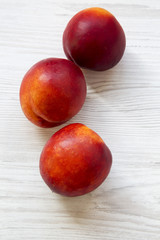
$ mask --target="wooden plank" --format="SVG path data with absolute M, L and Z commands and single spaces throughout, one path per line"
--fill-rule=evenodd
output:
M 67 239 L 82 240 L 86 239 L 117 240 L 160 240 L 160 234 L 160 129 L 160 4 L 160 0 L 114 0 L 88 1 L 82 0 L 78 2 L 71 0 L 45 0 L 21 1 L 1 0 L 0 17 L 1 15 L 0 28 L 0 131 L 1 135 L 0 146 L 0 239 L 5 240 L 34 239 L 32 240 Z M 127 36 L 127 46 L 125 54 L 121 62 L 114 68 L 105 72 L 95 72 L 84 70 L 88 88 L 88 94 L 84 107 L 75 117 L 65 124 L 80 122 L 85 124 L 99 133 L 113 152 L 113 163 L 112 170 L 108 178 L 98 189 L 84 196 L 73 198 L 62 197 L 52 193 L 45 185 L 40 176 L 38 167 L 40 153 L 45 143 L 50 136 L 64 125 L 51 129 L 41 129 L 28 122 L 22 113 L 19 102 L 19 87 L 24 74 L 35 62 L 48 57 L 64 57 L 61 41 L 63 31 L 69 19 L 79 10 L 93 6 L 98 6 L 106 8 L 114 14 L 123 26 Z

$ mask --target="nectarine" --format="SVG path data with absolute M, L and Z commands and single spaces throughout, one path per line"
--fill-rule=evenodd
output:
M 60 194 L 68 196 L 77 196 L 85 194 L 93 190 L 99 186 L 105 179 L 109 173 L 111 166 L 112 162 L 112 158 L 111 153 L 109 149 L 101 138 L 92 130 L 84 125 L 79 123 L 74 123 L 76 124 L 71 124 L 63 128 L 54 134 L 45 145 L 40 158 L 40 172 L 42 177 L 45 182 L 50 188 L 53 191 Z
M 38 126 L 43 127 L 52 127 L 64 123 L 78 113 L 82 106 L 85 100 L 86 94 L 86 84 L 84 76 L 82 72 L 79 67 L 72 62 L 68 60 L 56 58 L 48 58 L 37 63 L 26 73 L 21 84 L 20 91 L 20 101 L 22 109 L 27 118 L 33 123 Z
M 64 51 L 68 59 L 71 60 L 81 67 L 86 68 L 93 70 L 101 71 L 109 69 L 116 65 L 121 59 L 125 49 L 126 41 L 124 32 L 121 26 L 115 17 L 109 12 L 102 8 L 95 7 L 82 10 L 72 17 L 65 29 L 63 36 L 63 45 Z

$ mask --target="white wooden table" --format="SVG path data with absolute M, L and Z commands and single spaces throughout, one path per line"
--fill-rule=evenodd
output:
M 110 240 L 160 240 L 160 234 L 160 0 L 87 0 L 76 1 L 54 0 L 0 0 L 0 147 L 0 240 L 35 240 L 62 239 L 85 240 L 89 239 Z M 68 198 L 52 193 L 42 180 L 39 173 L 39 158 L 42 148 L 49 137 L 64 125 L 50 129 L 42 129 L 32 125 L 24 116 L 19 105 L 19 87 L 24 74 L 35 62 L 48 57 L 64 57 L 61 41 L 63 30 L 71 17 L 80 10 L 92 6 L 104 7 L 113 13 L 121 23 L 125 31 L 127 39 L 127 47 L 122 61 L 113 69 L 105 72 L 98 72 L 84 71 L 88 87 L 88 95 L 83 109 L 71 120 L 65 124 L 80 122 L 85 124 L 100 134 L 110 148 L 113 154 L 113 165 L 108 179 L 97 189 L 91 193 L 77 198 Z

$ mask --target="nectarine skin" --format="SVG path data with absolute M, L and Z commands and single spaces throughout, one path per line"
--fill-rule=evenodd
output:
M 120 24 L 112 14 L 106 10 L 102 8 L 95 7 L 93 8 L 88 8 L 81 11 L 71 18 L 64 32 L 63 37 L 63 45 L 64 51 L 68 59 L 71 60 L 81 67 L 83 68 L 87 68 L 91 70 L 102 71 L 109 69 L 116 65 L 122 57 L 125 49 L 126 43 L 125 35 L 123 30 Z
M 72 197 L 82 195 L 87 193 L 93 190 L 99 186 L 105 179 L 108 175 L 112 164 L 112 156 L 110 151 L 99 135 L 89 128 L 84 125 L 79 123 L 74 123 L 76 124 L 71 124 L 63 128 L 54 134 L 45 145 L 40 158 L 40 172 L 43 179 L 50 189 L 55 192 L 63 195 Z
M 37 63 L 26 73 L 21 84 L 20 91 L 20 101 L 22 109 L 27 118 L 33 123 L 38 126 L 47 128 L 56 126 L 61 124 L 65 122 L 71 118 L 78 113 L 82 106 L 85 100 L 86 94 L 86 84 L 84 76 L 82 72 L 79 67 L 72 62 L 68 60 L 56 58 L 48 58 Z

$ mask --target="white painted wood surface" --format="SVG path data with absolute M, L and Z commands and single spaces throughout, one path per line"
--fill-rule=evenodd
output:
M 83 240 L 87 239 L 116 240 L 160 240 L 160 235 L 160 0 L 154 0 L 87 0 L 76 1 L 72 0 L 65 1 L 59 0 L 0 0 L 0 135 L 0 240 L 33 240 L 64 239 Z M 113 164 L 111 172 L 108 178 L 98 189 L 87 195 L 75 198 L 69 198 L 60 196 L 51 192 L 41 179 L 38 166 L 40 153 L 47 139 L 62 126 L 50 129 L 41 129 L 33 125 L 24 117 L 19 104 L 19 89 L 22 78 L 25 73 L 35 62 L 48 57 L 64 57 L 61 41 L 63 31 L 69 19 L 79 10 L 93 6 L 104 7 L 113 13 L 121 23 L 125 31 L 127 39 L 127 47 L 122 61 L 113 69 L 105 72 L 98 72 L 84 71 L 88 86 L 88 93 L 86 102 L 80 113 L 67 123 L 82 122 L 99 133 L 109 146 L 113 154 Z

